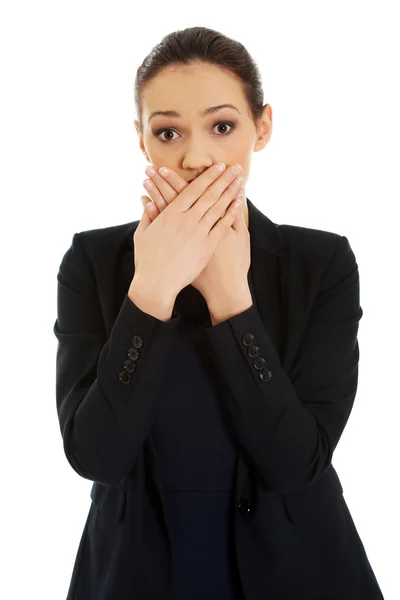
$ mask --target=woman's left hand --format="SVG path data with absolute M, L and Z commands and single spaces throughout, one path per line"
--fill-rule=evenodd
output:
M 242 290 L 248 287 L 247 277 L 250 266 L 250 235 L 244 219 L 243 210 L 239 209 L 237 217 L 229 230 L 218 246 L 205 268 L 192 283 L 193 287 L 199 290 L 208 304 L 217 302 L 218 298 L 229 297 L 233 290 Z M 150 197 L 142 196 L 143 209 L 150 199 L 154 205 L 151 210 L 146 209 L 152 221 L 172 202 L 182 190 L 190 184 L 169 168 L 169 174 L 163 177 L 157 170 L 155 175 L 149 176 L 153 185 L 145 188 Z

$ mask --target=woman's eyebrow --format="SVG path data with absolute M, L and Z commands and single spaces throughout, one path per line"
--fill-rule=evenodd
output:
M 204 117 L 208 115 L 213 114 L 223 108 L 232 108 L 241 114 L 239 110 L 234 105 L 230 104 L 220 104 L 222 105 L 213 106 L 209 107 L 203 111 L 199 111 L 199 116 Z M 178 118 L 182 116 L 182 114 L 176 111 L 172 110 L 168 110 L 164 111 L 156 111 L 151 114 L 148 120 L 148 124 L 154 116 L 158 115 L 172 117 L 176 117 Z

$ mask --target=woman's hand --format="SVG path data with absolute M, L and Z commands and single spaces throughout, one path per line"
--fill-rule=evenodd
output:
M 235 220 L 219 243 L 210 260 L 192 284 L 203 296 L 208 304 L 216 304 L 219 298 L 226 297 L 234 290 L 245 290 L 248 286 L 247 276 L 250 265 L 250 236 L 244 220 L 242 208 L 240 208 Z M 166 176 L 156 171 L 154 175 L 149 175 L 152 185 L 145 187 L 150 197 L 142 196 L 142 203 L 152 222 L 170 204 L 185 187 L 191 185 L 169 168 Z M 243 194 L 243 187 L 241 187 L 236 197 L 240 199 Z

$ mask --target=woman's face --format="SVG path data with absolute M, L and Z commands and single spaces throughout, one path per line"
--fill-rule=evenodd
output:
M 142 96 L 142 107 L 143 135 L 140 134 L 137 120 L 135 125 L 140 141 L 140 147 L 147 159 L 157 170 L 162 166 L 169 167 L 187 181 L 194 179 L 215 163 L 222 162 L 228 166 L 237 163 L 242 167 L 241 177 L 245 188 L 249 176 L 252 153 L 263 149 L 270 139 L 272 131 L 272 110 L 269 104 L 265 106 L 259 134 L 250 116 L 250 110 L 239 81 L 231 74 L 217 66 L 201 63 L 194 65 L 176 65 L 166 68 L 144 86 Z M 199 114 L 207 108 L 229 103 L 237 108 L 226 107 L 204 116 Z M 160 111 L 175 111 L 182 116 L 152 115 Z M 247 203 L 244 199 L 243 206 L 247 227 L 248 223 Z

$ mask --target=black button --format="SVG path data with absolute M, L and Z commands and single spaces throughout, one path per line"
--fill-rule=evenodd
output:
M 242 341 L 245 346 L 249 346 L 253 344 L 255 340 L 255 338 L 252 334 L 248 333 L 245 333 L 242 338 Z
M 252 509 L 252 505 L 251 501 L 241 498 L 237 508 L 237 514 L 242 517 L 246 516 L 250 513 Z
M 135 370 L 136 366 L 136 364 L 132 361 L 128 359 L 124 363 L 124 369 L 129 373 L 133 372 Z
M 253 362 L 254 367 L 258 370 L 264 369 L 263 368 L 266 363 L 265 359 L 261 357 L 257 357 Z
M 138 335 L 134 335 L 131 340 L 132 346 L 137 349 L 142 347 L 143 345 L 143 339 Z
M 138 350 L 136 348 L 132 347 L 128 349 L 128 356 L 130 360 L 136 361 L 138 358 L 140 354 Z
M 121 371 L 118 376 L 119 380 L 123 383 L 126 384 L 130 382 L 131 380 L 131 375 L 126 371 Z
M 260 349 L 259 347 L 255 345 L 251 345 L 248 349 L 248 355 L 252 358 L 258 357 L 260 353 Z
M 271 379 L 272 377 L 272 372 L 266 368 L 264 369 L 262 369 L 259 373 L 259 378 L 263 381 L 267 381 Z

